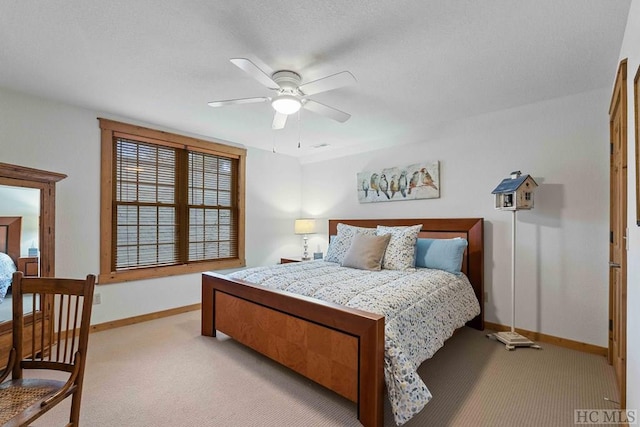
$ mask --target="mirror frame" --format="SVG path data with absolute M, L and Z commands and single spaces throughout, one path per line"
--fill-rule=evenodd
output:
M 0 184 L 9 186 L 35 188 L 40 190 L 40 209 L 39 232 L 40 262 L 40 277 L 55 277 L 55 184 L 68 176 L 63 174 L 14 165 L 4 163 L 0 163 Z M 0 334 L 12 329 L 12 321 L 11 320 L 0 323 Z

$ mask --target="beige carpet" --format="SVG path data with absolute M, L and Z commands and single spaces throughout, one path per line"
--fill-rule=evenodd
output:
M 218 339 L 200 336 L 200 312 L 196 311 L 171 317 L 91 334 L 81 415 L 82 426 L 358 426 L 354 404 L 297 375 L 229 339 Z M 422 365 L 419 371 L 434 396 L 426 408 L 404 426 L 573 426 L 573 409 L 593 408 L 616 409 L 605 397 L 617 400 L 613 372 L 605 358 L 544 344 L 542 350 L 524 349 L 508 352 L 499 343 L 487 339 L 482 332 L 463 327 L 433 358 Z M 64 425 L 70 404 L 65 402 L 40 419 L 34 426 Z M 386 400 L 385 427 L 395 426 Z

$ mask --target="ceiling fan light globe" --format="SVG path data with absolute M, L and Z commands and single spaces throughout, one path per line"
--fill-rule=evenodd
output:
M 281 95 L 272 100 L 272 107 L 278 112 L 282 114 L 288 115 L 296 113 L 301 107 L 301 101 L 294 96 L 290 95 Z

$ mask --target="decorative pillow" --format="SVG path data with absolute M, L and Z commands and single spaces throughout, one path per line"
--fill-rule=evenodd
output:
M 420 238 L 417 240 L 416 261 L 416 267 L 424 267 L 443 270 L 456 274 L 461 274 L 461 268 L 465 249 L 468 244 L 467 240 L 462 238 L 444 239 L 438 239 Z
M 1 303 L 6 295 L 8 289 L 12 282 L 12 277 L 13 273 L 17 270 L 15 265 L 11 257 L 4 253 L 0 252 L 0 301 Z
M 353 236 L 351 244 L 345 255 L 344 259 L 341 265 L 345 267 L 349 267 L 358 269 L 380 271 L 385 251 L 389 243 L 391 236 L 390 234 L 379 236 L 373 236 L 357 233 Z
M 391 238 L 384 257 L 382 268 L 394 270 L 406 270 L 415 268 L 416 243 L 422 224 L 412 226 L 402 227 L 377 226 L 377 235 L 383 235 L 390 234 Z
M 337 235 L 330 242 L 325 259 L 325 261 L 340 263 L 342 263 L 345 255 L 351 244 L 351 240 L 356 233 L 370 235 L 376 235 L 376 228 L 371 228 L 357 227 L 341 223 L 337 223 Z

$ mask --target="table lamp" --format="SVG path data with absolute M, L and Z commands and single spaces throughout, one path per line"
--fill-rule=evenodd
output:
M 296 219 L 294 227 L 295 231 L 295 234 L 303 235 L 304 245 L 304 250 L 302 260 L 307 260 L 311 259 L 308 252 L 308 234 L 315 234 L 315 219 Z

